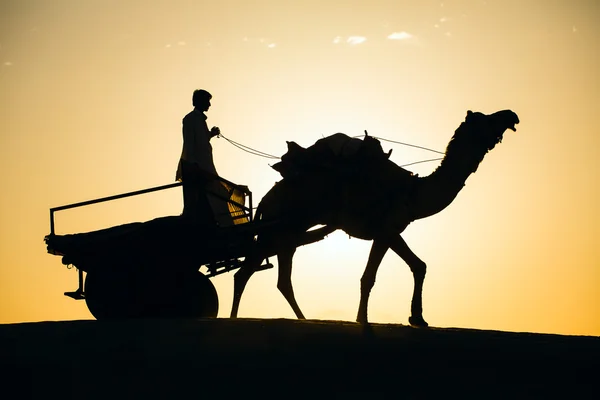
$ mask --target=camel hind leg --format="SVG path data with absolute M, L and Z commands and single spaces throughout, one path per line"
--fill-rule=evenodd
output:
M 408 246 L 402 237 L 398 235 L 390 242 L 390 248 L 402 258 L 407 263 L 413 274 L 414 284 L 413 294 L 411 304 L 411 315 L 409 318 L 409 323 L 414 326 L 427 327 L 428 323 L 423 319 L 422 312 L 422 292 L 424 280 L 426 273 L 426 265 Z
M 291 280 L 292 266 L 292 261 L 296 248 L 292 247 L 290 248 L 285 248 L 279 251 L 278 256 L 278 281 L 277 286 L 279 290 L 288 302 L 295 313 L 298 319 L 305 319 L 305 318 L 296 301 Z

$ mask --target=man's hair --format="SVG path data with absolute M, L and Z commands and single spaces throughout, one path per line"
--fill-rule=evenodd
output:
M 194 107 L 199 106 L 200 104 L 209 100 L 213 97 L 212 96 L 208 91 L 200 89 L 198 89 L 193 92 L 192 102 Z

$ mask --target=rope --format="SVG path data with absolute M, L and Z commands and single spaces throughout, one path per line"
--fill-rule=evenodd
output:
M 270 159 L 279 159 L 281 158 L 267 153 L 265 153 L 260 151 L 249 147 L 231 140 L 224 136 L 224 135 L 221 134 L 217 137 L 221 137 L 234 146 L 240 149 L 253 155 L 254 155 Z
M 430 159 L 418 161 L 406 164 L 400 165 L 400 167 L 405 167 L 413 165 L 427 162 L 438 161 L 444 159 L 442 158 L 433 158 L 435 159 Z
M 439 154 L 444 155 L 446 153 L 425 147 L 410 144 L 401 142 L 373 136 L 374 138 L 388 142 L 394 143 L 406 146 L 420 149 L 425 150 Z M 437 160 L 439 159 L 434 159 Z
M 280 159 L 280 157 L 275 156 L 252 148 L 248 146 L 238 143 L 226 137 L 222 133 L 217 137 L 221 137 L 234 146 L 250 154 L 270 159 Z M 397 144 L 401 145 L 420 149 L 432 152 L 439 154 L 444 155 L 445 153 L 432 149 L 425 147 L 402 142 L 392 140 L 374 136 L 370 136 L 376 139 Z M 422 160 L 406 164 L 400 165 L 400 167 L 405 167 L 417 164 L 442 160 L 442 158 L 435 158 L 433 159 Z M 363 135 L 353 137 L 356 138 L 363 137 Z M 367 131 L 364 132 L 367 134 Z
M 406 146 L 420 149 L 425 150 L 439 154 L 444 155 L 445 155 L 445 153 L 429 148 L 402 142 L 392 140 L 379 137 L 375 136 L 370 136 L 376 139 L 384 141 L 398 144 Z M 354 136 L 354 138 L 359 138 L 365 136 L 363 135 L 357 135 L 359 136 Z M 422 162 L 429 161 L 434 161 L 434 159 L 431 160 L 426 160 Z M 367 131 L 365 129 L 365 135 L 368 135 Z

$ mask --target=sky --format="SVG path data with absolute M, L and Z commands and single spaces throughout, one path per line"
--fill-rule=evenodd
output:
M 0 0 L 0 323 L 93 319 L 85 304 L 62 295 L 77 288 L 77 272 L 62 265 L 59 257 L 47 254 L 43 239 L 49 232 L 49 208 L 173 182 L 182 145 L 181 118 L 192 109 L 191 93 L 200 87 L 214 94 L 207 123 L 219 127 L 226 138 L 280 157 L 290 140 L 307 147 L 320 138 L 340 131 L 354 137 L 363 133 L 443 151 L 469 109 L 487 114 L 511 108 L 522 120 L 486 158 L 455 200 L 443 213 L 412 223 L 401 236 L 428 267 L 423 296 L 424 318 L 433 326 L 600 336 L 600 174 L 598 116 L 600 112 L 600 3 L 593 0 L 330 1 L 230 0 L 218 1 Z M 307 318 L 354 321 L 357 314 L 360 280 L 371 244 L 336 231 L 323 241 L 298 249 L 294 261 L 293 281 L 297 300 Z M 181 189 L 177 189 L 56 213 L 56 230 L 58 234 L 78 233 L 182 212 Z M 382 262 L 369 306 L 370 322 L 408 324 L 413 277 L 405 263 L 390 250 Z M 219 137 L 212 140 L 217 171 L 228 180 L 251 187 L 255 204 L 281 177 L 270 167 L 275 161 L 245 153 Z M 239 316 L 257 318 L 295 318 L 291 309 L 276 288 L 277 268 L 254 274 L 242 298 Z M 432 153 L 383 141 L 384 151 L 393 150 L 391 159 L 400 165 L 437 157 Z M 219 318 L 229 316 L 233 285 L 233 272 L 213 278 L 220 300 Z M 429 175 L 440 161 L 406 167 L 421 176 Z

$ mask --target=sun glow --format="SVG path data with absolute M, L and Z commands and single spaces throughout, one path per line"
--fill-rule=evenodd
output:
M 177 4 L 158 2 L 151 7 L 136 0 L 108 7 L 89 1 L 64 9 L 44 1 L 0 5 L 0 19 L 5 32 L 0 49 L 0 163 L 3 187 L 0 211 L 0 323 L 91 317 L 84 304 L 61 296 L 77 284 L 76 274 L 46 252 L 41 239 L 49 233 L 48 208 L 173 182 L 181 145 L 181 119 L 191 108 L 191 92 L 202 87 L 214 94 L 207 124 L 219 126 L 226 137 L 267 153 L 282 156 L 289 140 L 305 147 L 338 131 L 355 137 L 364 133 L 443 151 L 468 110 L 490 113 L 510 107 L 521 117 L 521 124 L 490 152 L 453 203 L 440 214 L 411 224 L 402 235 L 413 251 L 429 265 L 424 290 L 425 317 L 432 325 L 600 335 L 598 237 L 600 192 L 596 108 L 599 103 L 598 8 L 590 2 L 456 1 L 440 7 L 423 2 L 363 2 L 350 8 L 339 2 L 252 2 Z M 293 274 L 297 300 L 308 318 L 355 319 L 361 278 L 371 244 L 336 231 L 321 242 L 297 249 Z M 181 213 L 181 190 L 175 190 L 57 214 L 57 228 L 65 234 Z M 405 263 L 389 250 L 380 267 L 369 310 L 373 322 L 408 322 L 413 277 Z M 275 161 L 244 153 L 221 138 L 212 140 L 217 169 L 226 179 L 251 187 L 255 205 L 281 176 L 269 166 Z M 242 317 L 293 317 L 292 311 L 276 288 L 277 268 L 255 274 L 249 283 L 239 312 Z M 385 141 L 384 152 L 393 149 L 391 159 L 400 165 L 437 156 Z M 214 278 L 221 304 L 220 317 L 229 315 L 233 273 Z M 406 167 L 422 177 L 432 172 L 440 162 L 436 161 Z

